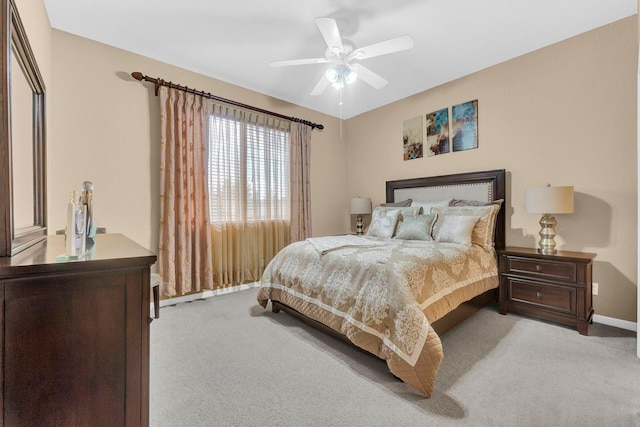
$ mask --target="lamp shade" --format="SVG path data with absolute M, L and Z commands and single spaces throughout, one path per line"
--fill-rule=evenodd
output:
M 371 207 L 371 199 L 363 197 L 359 197 L 355 198 L 350 198 L 350 214 L 369 214 L 372 212 Z
M 540 188 L 528 188 L 526 191 L 526 211 L 530 213 L 555 214 L 559 214 L 572 213 L 574 209 L 574 186 L 565 186 L 553 187 L 549 186 Z

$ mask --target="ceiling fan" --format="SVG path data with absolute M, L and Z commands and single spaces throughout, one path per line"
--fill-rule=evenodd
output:
M 405 35 L 369 45 L 361 48 L 356 48 L 350 41 L 342 39 L 335 20 L 331 18 L 319 17 L 315 21 L 327 45 L 324 58 L 312 58 L 270 62 L 271 67 L 278 67 L 311 64 L 333 63 L 333 65 L 318 82 L 312 91 L 310 95 L 321 95 L 330 84 L 334 87 L 341 88 L 353 82 L 359 77 L 365 82 L 377 89 L 384 87 L 388 82 L 382 77 L 363 65 L 354 62 L 400 51 L 411 49 L 414 44 L 411 36 Z

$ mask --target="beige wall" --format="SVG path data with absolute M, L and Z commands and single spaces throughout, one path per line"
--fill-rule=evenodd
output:
M 599 283 L 599 295 L 593 298 L 597 314 L 636 322 L 637 258 L 637 192 L 636 77 L 638 55 L 637 44 L 637 20 L 634 16 L 504 63 L 348 120 L 346 124 L 348 147 L 347 181 L 349 195 L 371 195 L 375 204 L 383 201 L 386 180 L 502 168 L 508 170 L 507 245 L 533 247 L 537 245 L 539 215 L 524 212 L 524 192 L 528 186 L 575 185 L 575 214 L 558 215 L 557 240 L 560 249 L 598 253 L 594 268 L 594 281 Z M 401 128 L 403 120 L 474 99 L 479 99 L 479 149 L 407 161 L 402 160 Z
M 49 223 L 52 230 L 64 227 L 66 204 L 70 190 L 80 188 L 84 179 L 94 182 L 96 222 L 111 232 L 120 232 L 152 250 L 157 250 L 159 206 L 159 99 L 154 95 L 153 84 L 138 82 L 129 76 L 133 71 L 175 82 L 243 103 L 324 124 L 325 130 L 312 132 L 311 162 L 313 235 L 331 234 L 341 230 L 344 215 L 335 215 L 344 209 L 346 170 L 346 143 L 340 139 L 338 119 L 244 89 L 173 66 L 63 32 L 53 30 L 53 101 L 50 108 L 49 143 Z

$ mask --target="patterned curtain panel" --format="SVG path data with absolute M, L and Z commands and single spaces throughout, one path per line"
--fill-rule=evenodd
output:
M 162 278 L 162 290 L 165 295 L 172 296 L 198 291 L 204 288 L 213 288 L 211 237 L 209 231 L 209 205 L 206 188 L 206 158 L 207 148 L 203 140 L 203 121 L 204 117 L 203 100 L 200 96 L 160 86 L 161 117 L 160 184 L 160 219 L 159 242 L 159 272 Z
M 208 164 L 208 182 L 210 202 L 210 232 L 213 245 L 212 251 L 214 287 L 219 288 L 259 280 L 267 264 L 290 240 L 291 207 L 289 154 L 290 150 L 289 122 L 210 102 L 209 108 L 207 138 L 209 147 Z
M 310 141 L 312 128 L 303 124 L 302 123 L 291 123 L 291 150 L 290 154 L 291 174 L 291 242 L 303 240 L 311 236 L 311 217 L 310 194 Z

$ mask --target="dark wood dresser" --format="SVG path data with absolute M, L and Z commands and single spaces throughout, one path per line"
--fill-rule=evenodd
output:
M 2 417 L 1 426 L 147 426 L 149 422 L 149 379 L 150 267 L 156 260 L 156 255 L 120 234 L 96 235 L 96 242 L 87 256 L 75 261 L 56 261 L 56 256 L 65 253 L 64 236 L 48 236 L 46 241 L 12 257 L 0 258 L 0 283 L 3 305 L 0 311 L 2 364 L 0 369 Z
M 549 255 L 539 253 L 533 248 L 508 247 L 499 251 L 500 277 L 500 313 L 505 315 L 508 311 L 576 327 L 580 334 L 588 335 L 588 326 L 593 317 L 592 294 L 592 263 L 597 254 L 590 253 L 559 251 L 555 254 Z

